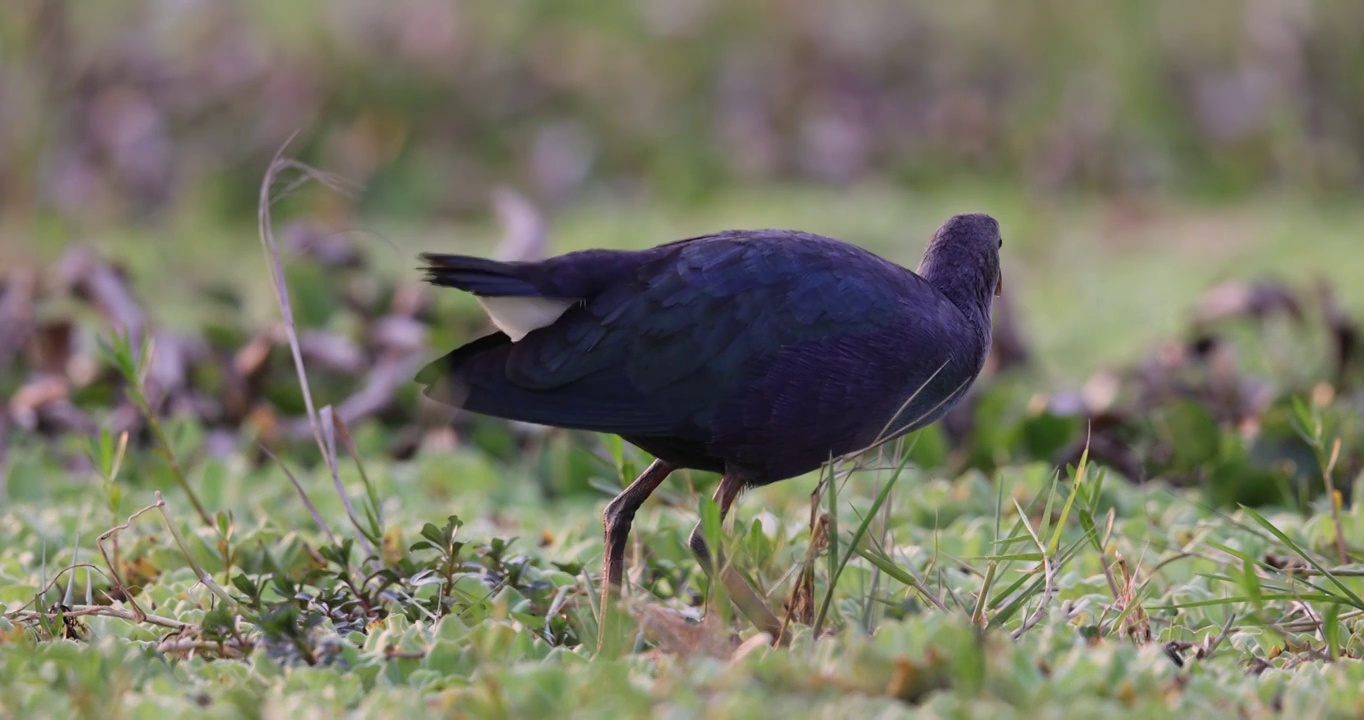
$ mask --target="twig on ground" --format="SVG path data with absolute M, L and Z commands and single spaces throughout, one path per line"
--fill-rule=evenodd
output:
M 116 536 L 120 532 L 129 528 L 131 523 L 146 513 L 164 506 L 164 501 L 158 492 L 155 502 L 136 511 L 123 523 L 107 530 L 97 537 L 97 545 L 108 567 L 113 590 L 117 591 L 121 596 L 122 601 L 130 607 L 135 622 L 141 622 L 147 617 L 147 613 L 141 609 L 134 598 L 130 589 L 120 574 L 116 565 L 105 546 L 105 541 Z

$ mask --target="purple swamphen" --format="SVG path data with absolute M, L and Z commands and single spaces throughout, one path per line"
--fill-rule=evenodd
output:
M 825 462 L 920 428 L 939 418 L 965 394 L 984 364 L 991 342 L 991 304 L 1002 289 L 999 224 L 987 214 L 964 214 L 951 217 L 933 235 L 916 274 L 856 246 L 813 234 L 783 230 L 734 230 L 668 243 L 644 251 L 586 250 L 534 262 L 504 262 L 469 256 L 423 254 L 427 282 L 473 293 L 499 331 L 476 339 L 427 366 L 416 378 L 430 398 L 476 413 L 546 425 L 616 434 L 658 458 L 605 509 L 604 602 L 622 581 L 623 555 L 634 514 L 674 469 L 692 468 L 724 475 L 715 495 L 722 521 L 742 490 L 814 471 Z M 761 629 L 776 635 L 779 624 L 769 607 L 741 577 L 726 570 L 723 580 L 736 604 Z M 711 560 L 698 523 L 688 544 L 707 571 Z

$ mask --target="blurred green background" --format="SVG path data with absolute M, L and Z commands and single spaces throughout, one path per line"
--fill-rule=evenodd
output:
M 264 282 L 254 231 L 260 180 L 272 154 L 296 130 L 292 155 L 366 187 L 355 201 L 311 190 L 288 210 L 337 230 L 365 229 L 394 271 L 409 272 L 419 249 L 487 249 L 497 236 L 488 194 L 504 184 L 529 195 L 549 216 L 554 251 L 591 245 L 639 247 L 727 226 L 796 226 L 858 242 L 913 267 L 931 229 L 954 211 L 988 210 L 1004 221 L 1009 286 L 1044 366 L 1072 378 L 1178 328 L 1192 300 L 1215 281 L 1268 272 L 1290 279 L 1358 277 L 1361 211 L 1354 208 L 1364 174 L 1364 4 L 1347 0 L 953 2 L 769 0 L 512 1 L 126 0 L 110 3 L 9 0 L 0 16 L 0 264 L 46 262 L 73 240 L 97 243 L 162 291 L 221 277 Z M 1364 303 L 1364 290 L 1355 282 L 1340 289 L 1348 304 Z M 273 312 L 268 292 L 260 292 L 258 312 Z

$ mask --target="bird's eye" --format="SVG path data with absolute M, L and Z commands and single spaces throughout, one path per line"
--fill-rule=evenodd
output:
M 1000 237 L 998 246 L 1001 250 L 1002 249 L 1003 241 L 1003 239 L 1001 235 Z

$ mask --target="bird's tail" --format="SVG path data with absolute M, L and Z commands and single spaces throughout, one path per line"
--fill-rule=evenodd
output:
M 425 280 L 431 284 L 459 289 L 477 295 L 489 297 L 533 297 L 542 295 L 541 291 L 529 280 L 528 273 L 533 264 L 500 261 L 472 256 L 424 253 L 419 257 L 428 264 L 421 269 L 426 273 Z

